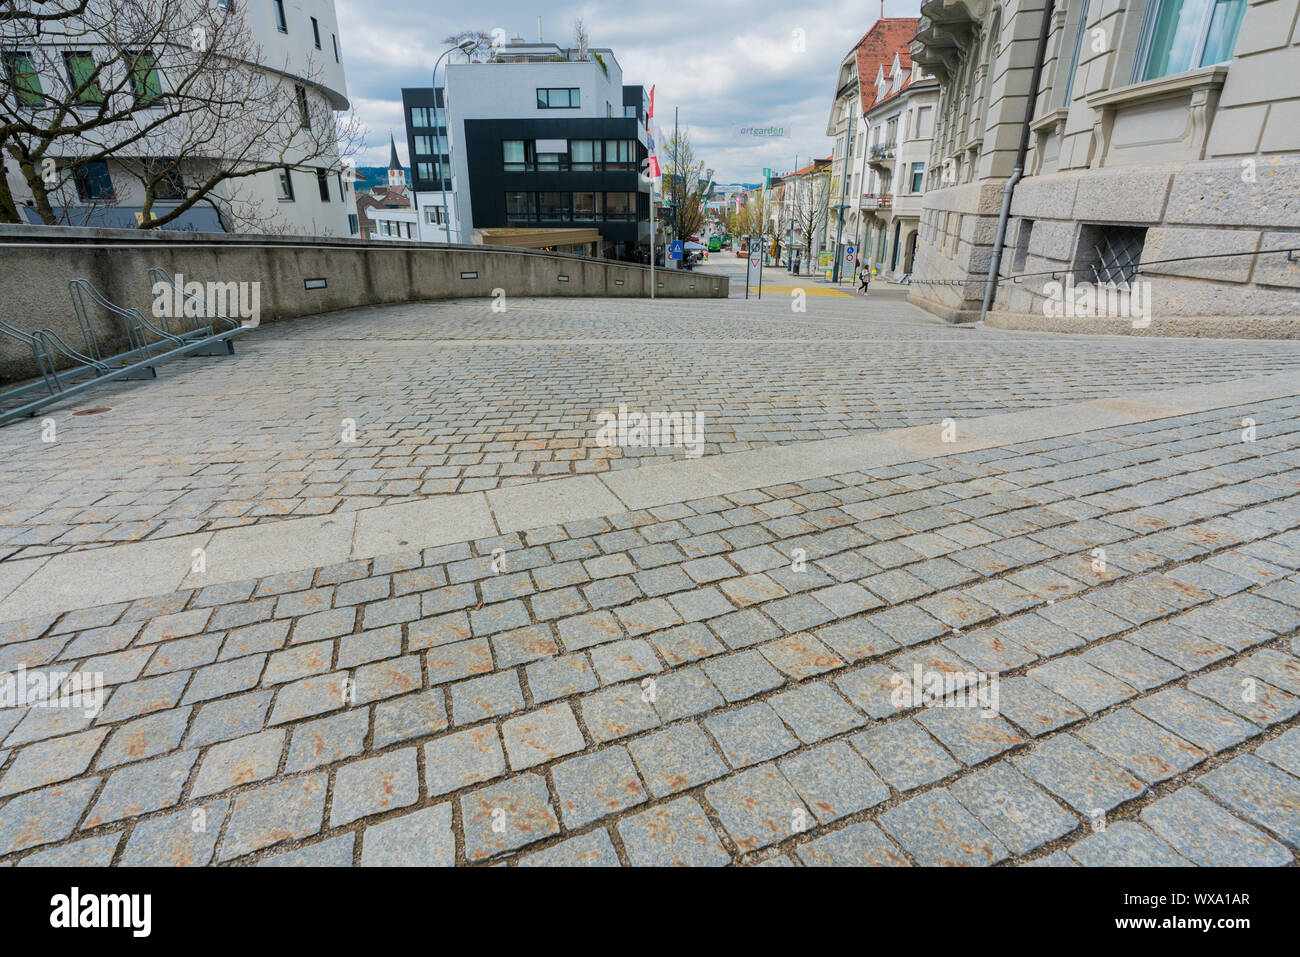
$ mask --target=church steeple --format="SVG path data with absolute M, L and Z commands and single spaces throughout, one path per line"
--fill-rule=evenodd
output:
M 405 185 L 405 179 L 402 166 L 398 155 L 394 138 L 390 130 L 390 162 L 388 170 L 388 181 L 390 186 L 401 187 Z

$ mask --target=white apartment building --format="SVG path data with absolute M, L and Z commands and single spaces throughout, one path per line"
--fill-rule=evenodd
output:
M 185 43 L 198 43 L 205 17 L 241 17 L 247 42 L 237 48 L 257 55 L 255 60 L 236 59 L 234 69 L 254 71 L 282 103 L 297 102 L 297 115 L 258 144 L 272 155 L 249 154 L 248 160 L 260 166 L 278 159 L 283 146 L 289 161 L 275 169 L 219 183 L 208 196 L 163 229 L 347 236 L 356 232 L 356 201 L 336 149 L 321 148 L 335 113 L 349 109 L 334 0 L 195 0 L 187 9 L 196 27 L 182 26 Z M 134 228 L 140 220 L 146 195 L 137 169 L 180 155 L 164 189 L 153 186 L 152 218 L 169 213 L 218 169 L 229 166 L 231 140 L 213 134 L 198 142 L 193 134 L 206 120 L 201 112 L 165 124 L 132 146 L 115 149 L 103 159 L 83 160 L 99 148 L 91 138 L 55 140 L 46 156 L 57 170 L 69 171 L 47 198 L 60 224 Z M 151 107 L 140 98 L 177 88 L 186 52 L 172 36 L 148 52 L 144 68 L 126 63 L 120 53 L 122 37 L 75 28 L 26 31 L 13 24 L 0 25 L 0 68 L 10 80 L 0 90 L 18 94 L 2 108 L 24 110 L 36 117 L 84 86 L 84 78 L 99 68 L 98 95 L 138 98 L 133 122 L 147 123 Z M 5 156 L 5 175 L 19 213 L 32 223 L 42 223 L 34 192 L 11 156 Z M 90 0 L 97 13 L 112 10 L 105 0 Z M 116 0 L 138 4 L 145 14 L 154 0 Z M 248 114 L 250 127 L 256 121 L 255 104 Z
M 827 131 L 835 140 L 825 244 L 835 245 L 840 209 L 843 205 L 841 252 L 849 245 L 855 246 L 857 262 L 873 268 L 876 274 L 899 280 L 911 271 L 920 209 L 919 205 L 936 103 L 937 81 L 912 65 L 908 44 L 917 30 L 919 17 L 879 18 L 841 60 Z
M 650 182 L 640 174 L 647 143 L 645 123 L 649 100 L 642 86 L 624 85 L 621 66 L 608 48 L 570 49 L 551 43 L 526 43 L 517 39 L 495 51 L 490 62 L 451 63 L 445 68 L 445 111 L 429 89 L 402 91 L 408 111 L 425 109 L 424 128 L 414 124 L 408 134 L 414 138 L 433 133 L 426 146 L 435 154 L 427 156 L 412 142 L 411 158 L 422 237 L 444 240 L 444 227 L 422 221 L 432 205 L 434 220 L 441 216 L 441 185 L 447 186 L 452 242 L 480 241 L 484 230 L 512 230 L 518 241 L 543 248 L 588 247 L 609 258 L 648 257 Z M 452 175 L 440 177 L 444 165 Z
M 859 202 L 863 218 L 859 240 L 862 262 L 869 264 L 876 276 L 901 282 L 913 272 L 938 94 L 938 80 L 924 72 L 905 51 L 897 51 L 889 67 L 880 66 L 874 79 L 875 98 L 865 115 L 867 131 L 862 160 L 866 168 Z

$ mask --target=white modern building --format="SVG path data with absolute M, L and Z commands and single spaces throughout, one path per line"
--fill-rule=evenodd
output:
M 650 183 L 640 175 L 646 152 L 647 95 L 641 86 L 624 86 L 621 68 L 611 49 L 568 49 L 552 43 L 526 43 L 517 38 L 495 50 L 489 61 L 448 64 L 444 86 L 436 95 L 431 88 L 403 90 L 420 238 L 456 242 L 499 242 L 565 250 L 580 248 L 606 258 L 633 259 L 648 255 Z
M 87 161 L 107 142 L 96 137 L 120 136 L 125 122 L 85 137 L 56 139 L 46 154 L 56 171 L 66 171 L 56 188 L 39 195 L 9 156 L 4 172 L 20 214 L 33 223 L 41 224 L 40 200 L 46 199 L 60 224 L 134 228 L 143 217 L 143 204 L 150 199 L 152 219 L 168 214 L 217 170 L 232 167 L 232 144 L 248 140 L 245 130 L 261 126 L 256 148 L 242 159 L 259 167 L 287 156 L 288 163 L 245 177 L 226 179 L 164 229 L 349 236 L 356 231 L 356 202 L 335 146 L 333 117 L 349 107 L 334 0 L 215 0 L 193 7 L 193 23 L 177 25 L 188 43 L 217 17 L 239 17 L 244 25 L 216 35 L 241 38 L 228 49 L 257 55 L 257 60 L 235 59 L 236 70 L 254 71 L 248 87 L 267 91 L 261 116 L 252 103 L 239 126 L 216 136 L 223 123 L 199 112 L 164 123 L 134 144 Z M 21 23 L 0 24 L 1 69 L 9 80 L 0 89 L 9 99 L 0 110 L 24 110 L 39 122 L 59 105 L 75 100 L 77 110 L 135 95 L 137 107 L 127 123 L 148 124 L 151 113 L 148 97 L 175 92 L 197 74 L 193 52 L 172 42 L 141 53 L 142 61 L 126 63 L 122 27 L 110 17 L 100 30 L 25 29 Z M 113 13 L 106 0 L 90 0 L 95 16 Z M 116 0 L 138 5 L 145 16 L 154 0 Z M 149 172 L 171 164 L 162 180 Z M 271 129 L 267 117 L 288 118 Z M 100 71 L 87 89 L 85 79 Z M 206 122 L 215 128 L 201 137 Z

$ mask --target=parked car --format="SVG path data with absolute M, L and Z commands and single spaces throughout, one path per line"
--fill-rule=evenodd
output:
M 716 252 L 722 250 L 722 243 L 720 238 L 716 236 L 713 237 L 708 240 L 708 250 L 711 252 Z

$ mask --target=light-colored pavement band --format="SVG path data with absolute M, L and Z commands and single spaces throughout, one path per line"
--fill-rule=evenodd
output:
M 956 421 L 955 441 L 944 442 L 942 423 L 682 460 L 639 468 L 445 496 L 330 515 L 154 540 L 0 563 L 0 623 L 169 593 L 181 588 L 224 583 L 437 546 L 799 480 L 1119 426 L 1300 395 L 1300 383 L 1292 373 L 1202 385 Z

